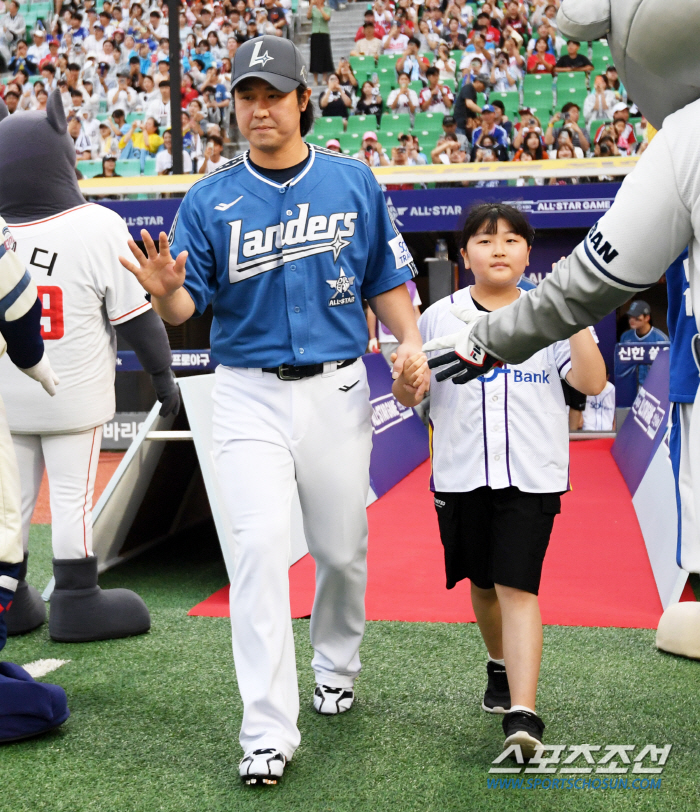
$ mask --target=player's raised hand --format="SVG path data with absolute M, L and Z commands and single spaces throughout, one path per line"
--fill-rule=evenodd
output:
M 159 298 L 166 297 L 178 290 L 183 285 L 185 278 L 185 267 L 187 256 L 187 251 L 182 251 L 174 260 L 171 255 L 167 235 L 162 231 L 159 236 L 159 243 L 157 247 L 147 230 L 142 229 L 141 234 L 146 250 L 146 255 L 133 240 L 129 240 L 128 244 L 138 265 L 120 256 L 119 260 L 124 267 L 135 275 L 142 287 L 153 296 Z

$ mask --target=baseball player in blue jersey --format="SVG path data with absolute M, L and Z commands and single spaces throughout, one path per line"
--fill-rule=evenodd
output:
M 367 534 L 366 505 L 372 432 L 366 372 L 360 359 L 369 339 L 362 306 L 363 297 L 397 338 L 396 376 L 407 358 L 420 350 L 421 340 L 405 282 L 415 274 L 412 259 L 390 217 L 380 188 L 363 162 L 305 144 L 303 140 L 313 121 L 306 67 L 297 48 L 288 40 L 264 35 L 239 47 L 233 65 L 232 91 L 238 124 L 251 149 L 195 184 L 182 202 L 169 240 L 161 233 L 159 247 L 142 231 L 147 256 L 131 244 L 138 265 L 122 260 L 152 295 L 153 308 L 169 323 L 178 324 L 213 305 L 211 344 L 217 366 L 214 396 L 214 451 L 219 483 L 233 530 L 236 570 L 230 590 L 233 648 L 236 672 L 244 707 L 240 740 L 244 753 L 239 772 L 246 783 L 276 783 L 301 740 L 297 724 L 299 703 L 289 599 L 290 508 L 295 480 L 298 488 L 308 546 L 316 562 L 316 592 L 310 627 L 316 683 L 313 706 L 322 715 L 349 710 L 354 698 L 353 683 L 360 670 L 359 648 L 363 633 Z

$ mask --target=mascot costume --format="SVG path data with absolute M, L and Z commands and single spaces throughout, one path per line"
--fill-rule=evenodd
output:
M 12 117 L 0 101 L 0 214 L 6 221 L 19 258 L 36 280 L 41 308 L 41 327 L 48 357 L 62 384 L 51 402 L 40 403 L 30 381 L 6 359 L 0 360 L 0 388 L 18 462 L 21 485 L 21 517 L 24 553 L 13 605 L 6 617 L 9 635 L 25 633 L 45 622 L 45 607 L 37 591 L 25 581 L 29 526 L 45 468 L 49 481 L 55 587 L 51 599 L 49 632 L 52 639 L 64 642 L 85 642 L 145 633 L 150 627 L 150 615 L 141 597 L 126 589 L 102 590 L 97 585 L 97 560 L 92 551 L 92 500 L 103 425 L 115 412 L 114 383 L 117 333 L 133 347 L 144 369 L 150 373 L 164 415 L 179 411 L 179 392 L 170 368 L 171 353 L 164 325 L 145 299 L 141 285 L 119 264 L 118 255 L 127 255 L 129 234 L 123 220 L 109 209 L 85 201 L 76 182 L 74 144 L 68 133 L 60 91 L 50 94 L 46 112 L 33 111 Z
M 451 365 L 438 373 L 437 378 L 463 384 L 502 362 L 521 363 L 541 349 L 595 323 L 636 294 L 654 285 L 687 246 L 691 303 L 698 328 L 700 309 L 700 142 L 693 135 L 700 127 L 700 67 L 697 56 L 697 39 L 700 32 L 700 2 L 692 0 L 563 0 L 556 22 L 562 35 L 582 41 L 607 37 L 617 70 L 630 96 L 658 132 L 618 192 L 614 204 L 566 259 L 529 295 L 491 314 L 452 311 L 468 325 L 459 333 L 426 343 L 424 351 L 449 350 L 429 362 L 431 369 Z M 660 621 L 656 644 L 666 651 L 696 657 L 700 655 L 700 603 L 684 603 L 669 607 Z M 691 512 L 700 517 L 700 411 L 687 402 L 681 427 L 681 455 Z M 694 358 L 700 362 L 700 337 L 694 336 Z
M 37 287 L 13 250 L 13 241 L 10 233 L 0 217 L 3 241 L 0 245 L 0 356 L 6 351 L 11 360 L 22 372 L 40 382 L 49 395 L 55 395 L 58 382 L 45 352 L 40 333 L 41 305 L 37 298 Z M 11 663 L 0 662 L 0 742 L 15 741 L 42 733 L 63 723 L 69 716 L 65 691 L 59 686 L 35 682 L 25 670 Z M 0 399 L 0 651 L 4 648 L 7 636 L 6 619 L 16 593 L 23 560 L 19 474 L 3 404 Z M 33 393 L 36 403 L 44 407 L 49 399 L 32 383 Z

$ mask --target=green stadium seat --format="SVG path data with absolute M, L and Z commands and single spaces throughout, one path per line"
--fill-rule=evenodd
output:
M 341 149 L 343 153 L 353 155 L 360 150 L 362 142 L 360 133 L 343 133 L 338 139 L 341 145 Z
M 136 121 L 143 120 L 143 112 L 137 112 L 132 112 L 126 115 L 126 123 L 130 125 L 131 124 Z
M 611 58 L 611 53 L 609 45 L 601 40 L 591 42 L 591 61 L 595 62 L 598 58 Z
M 378 66 L 376 71 L 380 85 L 389 84 L 392 88 L 396 87 L 398 81 L 396 71 L 394 66 Z
M 44 82 L 44 78 L 40 75 L 36 75 L 38 76 L 33 76 L 29 77 L 29 81 L 31 84 L 35 84 L 35 83 L 40 81 Z
M 398 56 L 394 54 L 383 54 L 378 57 L 377 66 L 379 68 L 387 68 L 391 69 L 396 70 L 396 61 Z
M 383 116 L 382 121 L 382 134 L 386 131 L 398 134 L 411 132 L 412 127 L 410 114 L 388 114 Z
M 314 131 L 325 134 L 326 139 L 337 137 L 344 132 L 344 125 L 345 119 L 341 116 L 321 116 L 315 119 Z
M 495 100 L 501 101 L 504 105 L 506 116 L 510 118 L 516 114 L 520 107 L 520 97 L 519 93 L 516 89 L 515 91 L 492 91 L 489 96 L 489 101 L 492 105 Z
M 419 79 L 411 82 L 410 81 L 409 88 L 413 90 L 417 93 L 415 94 L 420 94 L 424 87 L 423 83 Z
M 547 90 L 526 90 L 523 94 L 523 103 L 525 107 L 529 107 L 541 120 L 542 118 L 551 115 L 553 107 L 553 94 L 551 89 Z
M 574 88 L 563 90 L 559 88 L 557 92 L 557 107 L 560 111 L 564 104 L 571 102 L 576 103 L 582 111 L 586 97 L 588 94 L 584 88 L 583 90 Z
M 118 159 L 116 163 L 115 170 L 116 173 L 124 177 L 131 177 L 140 176 L 141 172 L 141 163 L 140 159 L 128 159 L 124 160 Z
M 146 176 L 156 176 L 156 161 L 155 157 L 150 159 L 146 159 L 144 166 L 144 170 L 143 174 Z
M 306 141 L 315 145 L 325 147 L 326 142 L 332 137 L 320 132 L 315 131 L 306 135 L 305 138 Z
M 413 130 L 422 132 L 435 132 L 442 133 L 442 124 L 444 113 L 418 112 L 415 115 Z
M 582 89 L 585 91 L 587 88 L 587 75 L 583 72 L 567 72 L 558 74 L 556 82 L 557 91 L 560 92 L 563 90 L 577 89 L 578 90 Z
M 450 57 L 456 61 L 457 67 L 459 67 L 461 61 L 465 51 L 458 49 L 450 51 Z
M 105 112 L 104 113 L 100 112 L 100 113 L 96 114 L 95 118 L 99 121 L 105 121 L 109 118 L 109 114 Z
M 418 55 L 421 57 L 427 59 L 427 60 L 431 66 L 434 62 L 435 56 L 432 51 L 426 51 L 428 52 L 423 52 Z
M 547 89 L 551 90 L 553 82 L 553 78 L 551 74 L 539 73 L 541 74 L 528 74 L 524 77 L 523 84 L 523 88 L 524 92 Z
M 78 168 L 85 179 L 89 179 L 102 172 L 102 159 L 98 160 L 86 160 L 78 162 Z
M 456 79 L 445 78 L 447 79 L 441 80 L 442 84 L 448 87 L 454 95 L 456 92 Z
M 359 133 L 360 135 L 369 130 L 377 131 L 377 123 L 376 116 L 372 115 L 355 115 L 349 117 L 348 120 L 347 133 Z
M 373 72 L 376 66 L 374 58 L 367 56 L 350 56 L 348 59 L 350 65 L 357 76 L 358 72 Z
M 476 103 L 480 108 L 484 106 L 487 102 L 486 94 L 484 93 L 477 93 L 477 98 Z
M 391 92 L 394 87 L 391 83 L 386 82 L 382 82 L 379 86 L 380 94 L 384 104 L 385 108 L 389 96 Z

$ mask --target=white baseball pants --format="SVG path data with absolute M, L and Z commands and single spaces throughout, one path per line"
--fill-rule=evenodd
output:
M 23 557 L 21 511 L 20 477 L 10 432 L 7 421 L 4 405 L 0 397 L 0 562 L 11 564 L 21 563 Z
M 316 591 L 310 626 L 311 642 L 316 653 L 311 664 L 318 682 L 335 687 L 351 687 L 360 670 L 359 647 L 364 633 L 367 535 L 366 504 L 372 436 L 369 390 L 364 363 L 360 361 L 339 371 L 332 363 L 323 374 L 299 381 L 280 381 L 274 374 L 253 370 L 217 367 L 214 394 L 214 454 L 218 480 L 233 531 L 235 571 L 230 593 L 233 650 L 237 679 L 244 706 L 240 741 L 245 754 L 260 747 L 277 747 L 290 759 L 301 740 L 297 726 L 299 699 L 289 597 L 288 563 L 291 539 L 291 504 L 295 478 L 298 488 L 308 548 L 316 563 Z
M 17 433 L 12 436 L 20 473 L 22 513 L 22 534 L 25 553 L 28 546 L 29 529 L 45 468 L 48 475 L 52 524 L 52 544 L 54 557 L 60 559 L 75 559 L 92 555 L 92 517 L 93 495 L 102 435 L 102 425 L 84 432 L 68 434 L 26 435 Z

